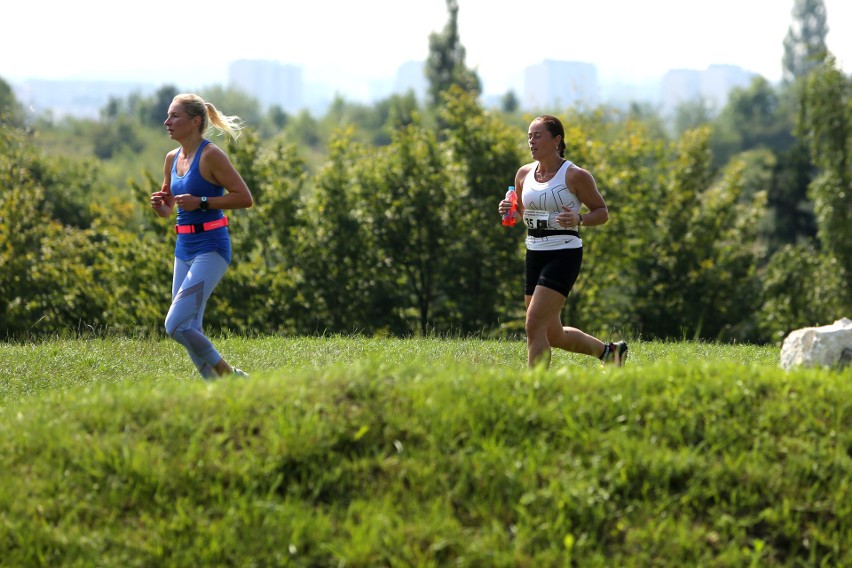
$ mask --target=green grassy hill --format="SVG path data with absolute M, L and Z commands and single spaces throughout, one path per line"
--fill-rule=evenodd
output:
M 781 371 L 776 347 L 631 341 L 631 359 L 625 369 L 600 368 L 593 359 L 556 353 L 551 370 L 526 371 L 524 343 L 511 341 L 331 338 L 220 338 L 215 342 L 229 360 L 253 373 L 250 380 L 200 381 L 180 348 L 171 341 L 108 339 L 0 345 L 0 565 L 13 566 L 828 566 L 852 565 L 852 370 Z

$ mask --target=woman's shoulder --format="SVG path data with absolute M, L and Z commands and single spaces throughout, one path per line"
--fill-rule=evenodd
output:
M 536 166 L 537 162 L 533 161 L 533 162 L 528 163 L 521 166 L 518 171 L 518 175 L 522 175 L 521 176 L 525 175 L 532 169 Z
M 207 140 L 202 150 L 202 158 L 213 157 L 220 158 L 228 156 L 221 148 L 211 141 Z
M 180 149 L 180 146 L 168 152 L 165 157 L 165 165 L 167 169 L 171 169 L 172 166 Z
M 591 173 L 587 170 L 570 161 L 566 161 L 568 166 L 566 170 L 566 179 L 570 180 L 573 179 L 579 179 L 591 177 Z

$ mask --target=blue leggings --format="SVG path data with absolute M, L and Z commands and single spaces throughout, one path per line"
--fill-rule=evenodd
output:
M 217 375 L 213 368 L 222 358 L 202 331 L 202 320 L 207 301 L 213 290 L 222 278 L 228 267 L 227 261 L 217 252 L 207 252 L 199 255 L 188 261 L 175 258 L 172 294 L 173 300 L 165 320 L 165 331 L 175 340 L 185 347 L 191 359 L 204 378 L 215 378 Z

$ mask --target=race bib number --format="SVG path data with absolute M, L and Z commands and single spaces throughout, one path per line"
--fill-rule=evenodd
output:
M 529 229 L 548 229 L 549 224 L 550 212 L 545 210 L 535 210 L 525 209 L 523 217 L 525 225 Z

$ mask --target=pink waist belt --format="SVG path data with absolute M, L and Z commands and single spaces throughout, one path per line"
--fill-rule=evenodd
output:
M 219 228 L 228 226 L 228 217 L 223 217 L 223 218 L 205 223 L 179 225 L 175 225 L 175 232 L 178 234 L 191 234 L 203 232 Z

